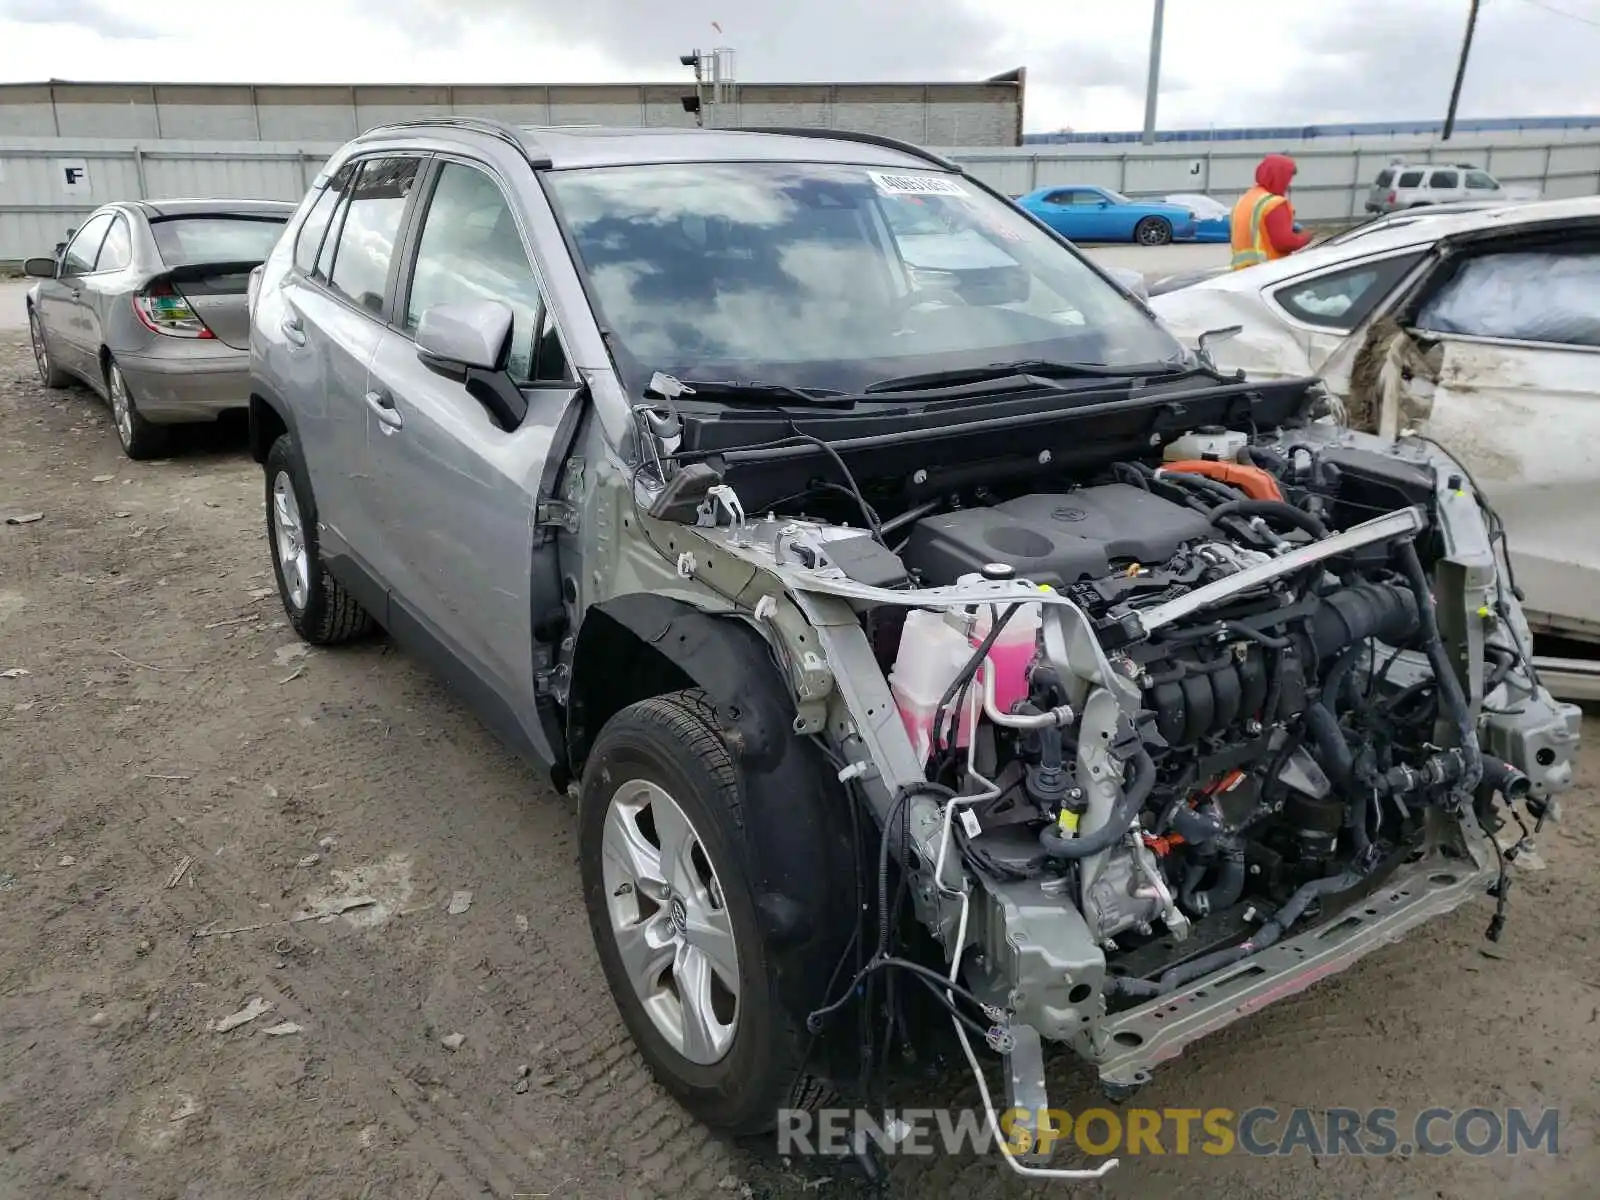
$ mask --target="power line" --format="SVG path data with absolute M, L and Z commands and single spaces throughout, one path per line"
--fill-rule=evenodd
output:
M 1522 2 L 1551 14 L 1596 28 L 1600 28 L 1600 19 L 1592 18 L 1560 8 L 1540 0 L 1522 0 Z

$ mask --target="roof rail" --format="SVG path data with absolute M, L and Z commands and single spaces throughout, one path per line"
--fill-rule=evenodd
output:
M 385 133 L 420 127 L 467 129 L 494 137 L 514 147 L 536 168 L 552 166 L 552 161 L 547 153 L 531 151 L 526 132 L 505 122 L 492 118 L 462 115 L 443 115 L 439 116 L 423 116 L 375 126 L 360 134 L 358 140 Z
M 854 131 L 827 129 L 812 127 L 734 127 L 726 131 L 770 134 L 775 135 L 855 142 L 900 152 L 953 172 L 962 172 L 959 164 L 912 143 L 881 135 Z

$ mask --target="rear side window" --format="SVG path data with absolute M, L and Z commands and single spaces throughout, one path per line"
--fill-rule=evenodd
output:
M 1437 189 L 1454 189 L 1460 186 L 1459 174 L 1455 171 L 1434 171 L 1430 180 L 1430 187 Z
M 1492 176 L 1485 172 L 1473 170 L 1465 173 L 1465 187 L 1471 190 L 1498 190 L 1499 184 Z
M 168 267 L 228 263 L 259 263 L 267 258 L 281 236 L 286 223 L 286 217 L 214 214 L 201 216 L 164 218 L 151 221 L 151 229 L 161 258 Z
M 408 197 L 419 172 L 419 158 L 388 157 L 365 160 L 352 186 L 328 279 L 334 288 L 366 310 L 382 314 L 393 255 Z
M 1311 279 L 1302 279 L 1278 289 L 1273 297 L 1284 310 L 1297 319 L 1312 325 L 1348 331 L 1363 321 L 1419 258 L 1421 254 L 1409 254 L 1326 273 Z
M 1404 188 L 1415 188 L 1421 186 L 1423 171 L 1405 171 L 1399 177 L 1397 186 Z
M 1374 186 L 1380 188 L 1388 187 L 1394 179 L 1395 172 L 1391 169 L 1384 169 L 1377 175 Z
M 131 235 L 127 220 L 119 215 L 114 220 L 100 251 L 95 270 L 101 272 L 125 269 L 131 263 Z
M 296 267 L 307 275 L 315 274 L 319 254 L 342 188 L 342 180 L 337 178 L 320 192 L 297 233 L 295 256 Z
M 82 275 L 92 273 L 101 247 L 112 220 L 111 214 L 103 213 L 91 218 L 79 229 L 64 253 L 61 268 L 61 275 Z

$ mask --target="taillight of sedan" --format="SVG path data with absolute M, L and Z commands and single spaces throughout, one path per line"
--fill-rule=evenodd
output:
M 151 331 L 164 336 L 192 339 L 214 339 L 215 335 L 194 311 L 189 302 L 170 282 L 158 280 L 133 297 L 135 311 L 142 324 Z

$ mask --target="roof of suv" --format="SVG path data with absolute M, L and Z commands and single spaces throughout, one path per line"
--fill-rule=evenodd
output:
M 556 169 L 640 164 L 733 161 L 825 161 L 865 166 L 957 170 L 956 164 L 914 145 L 875 135 L 839 130 L 807 129 L 717 129 L 661 127 L 643 128 L 596 126 L 514 126 L 485 118 L 443 117 L 384 125 L 368 131 L 356 140 L 384 140 L 441 133 L 488 136 L 518 146 L 535 166 Z

